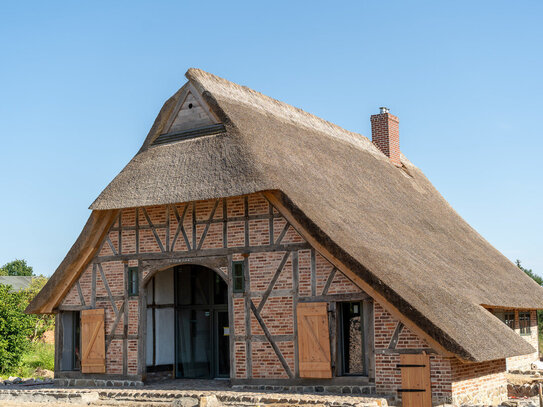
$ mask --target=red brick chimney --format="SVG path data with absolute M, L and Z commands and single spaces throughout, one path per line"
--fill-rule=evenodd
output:
M 399 119 L 395 116 L 389 113 L 389 109 L 381 106 L 379 114 L 373 115 L 371 116 L 372 136 L 372 141 L 391 161 L 395 166 L 401 166 L 399 140 Z

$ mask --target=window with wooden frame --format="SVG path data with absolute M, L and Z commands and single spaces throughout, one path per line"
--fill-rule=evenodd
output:
M 515 314 L 514 312 L 504 313 L 504 323 L 512 329 L 514 330 L 515 328 Z
M 232 261 L 232 275 L 233 293 L 240 293 L 244 292 L 244 286 L 245 282 L 244 275 L 244 261 Z
M 523 335 L 530 335 L 531 333 L 531 313 L 529 312 L 519 312 L 519 318 L 520 334 Z
M 129 296 L 137 296 L 139 293 L 139 281 L 138 268 L 136 267 L 129 267 L 128 270 L 128 292 Z
M 515 328 L 515 313 L 513 312 L 495 312 L 495 315 L 503 322 L 512 329 L 514 330 Z

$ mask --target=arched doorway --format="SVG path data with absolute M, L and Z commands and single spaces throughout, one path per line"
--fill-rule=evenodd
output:
M 147 304 L 146 369 L 150 377 L 194 378 L 205 379 L 223 377 L 227 379 L 230 375 L 230 346 L 228 300 L 228 288 L 224 274 L 202 265 L 184 264 L 150 272 L 145 283 L 147 293 L 146 300 Z
M 211 269 L 197 265 L 183 265 L 174 268 L 175 301 L 176 362 L 175 373 L 177 378 L 204 378 L 229 377 L 230 369 L 229 339 L 228 298 L 228 286 L 221 277 Z

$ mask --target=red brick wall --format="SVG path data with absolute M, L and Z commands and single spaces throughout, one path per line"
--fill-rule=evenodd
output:
M 455 358 L 449 358 L 434 354 L 430 355 L 430 370 L 432 393 L 434 403 L 452 403 L 457 406 L 463 403 L 486 404 L 498 403 L 504 400 L 507 395 L 505 373 L 505 359 L 481 363 L 464 363 Z M 400 354 L 389 349 L 391 340 L 399 321 L 393 317 L 376 302 L 374 306 L 375 330 L 376 367 L 376 388 L 378 393 L 397 395 L 396 390 L 401 387 L 401 371 L 395 367 L 400 361 Z M 420 338 L 404 327 L 399 335 L 397 344 L 394 349 L 411 349 L 419 351 L 423 349 L 430 350 L 429 346 Z M 382 351 L 388 352 L 384 355 Z
M 180 259 L 195 242 L 203 254 L 208 250 L 216 252 L 227 248 L 232 261 L 248 260 L 249 269 L 246 293 L 233 293 L 234 322 L 229 333 L 233 341 L 234 363 L 231 367 L 233 378 L 242 379 L 289 378 L 287 370 L 296 374 L 295 308 L 297 301 L 307 301 L 312 296 L 359 293 L 360 289 L 316 251 L 312 249 L 285 219 L 258 193 L 249 196 L 182 204 L 125 209 L 113 226 L 94 260 L 79 279 L 84 305 L 74 284 L 59 308 L 72 309 L 91 305 L 93 273 L 96 282 L 95 305 L 106 310 L 106 335 L 111 341 L 106 356 L 106 371 L 110 374 L 135 375 L 146 367 L 137 366 L 137 349 L 143 344 L 138 335 L 139 323 L 139 297 L 125 297 L 125 269 L 139 265 L 136 254 L 154 253 L 160 258 L 162 251 L 180 253 Z M 488 366 L 470 368 L 456 364 L 449 359 L 431 354 L 431 377 L 433 395 L 438 399 L 450 400 L 457 394 L 469 394 L 481 381 L 489 388 L 501 380 L 493 370 L 485 371 Z M 394 394 L 400 385 L 400 372 L 395 368 L 399 361 L 399 353 L 389 350 L 390 341 L 398 322 L 376 302 L 374 306 L 375 370 L 375 381 L 378 392 Z M 247 316 L 246 309 L 251 300 L 256 308 L 287 252 L 289 255 L 265 304 L 260 312 L 260 316 L 270 334 L 275 338 L 280 354 L 287 366 L 286 371 L 274 348 L 268 342 L 260 325 L 252 310 Z M 396 349 L 430 350 L 426 343 L 404 327 L 398 338 Z M 109 298 L 110 292 L 118 311 L 124 308 L 115 332 L 111 332 L 117 316 Z M 268 250 L 263 246 L 281 243 L 282 249 L 275 248 Z M 223 236 L 223 222 L 226 216 L 226 241 Z M 177 218 L 183 218 L 183 234 Z M 271 234 L 270 219 L 265 218 L 273 213 Z M 245 224 L 248 224 L 248 238 L 246 242 Z M 142 281 L 151 269 L 141 274 Z M 490 375 L 496 375 L 491 381 L 485 378 Z M 207 226 L 204 222 L 210 219 L 214 221 Z M 206 237 L 202 240 L 203 233 L 207 230 Z M 297 279 L 298 290 L 294 290 Z
M 400 354 L 394 352 L 394 349 L 415 349 L 419 351 L 425 350 L 432 351 L 428 344 L 426 343 L 404 326 L 398 338 L 397 346 L 393 349 L 389 349 L 391 340 L 399 322 L 379 304 L 375 302 L 374 307 L 374 320 L 376 360 L 376 376 L 375 380 L 377 393 L 397 395 L 396 390 L 401 387 L 401 371 L 395 367 L 400 363 Z M 451 398 L 451 379 L 452 375 L 449 360 L 438 355 L 432 354 L 430 359 L 432 394 L 434 398 L 441 400 L 447 400 Z M 383 355 L 383 351 L 388 353 Z
M 220 249 L 224 247 L 240 249 L 232 254 L 232 260 L 244 260 L 243 253 L 248 253 L 249 274 L 248 297 L 257 306 L 287 251 L 272 251 L 254 252 L 247 250 L 246 245 L 254 247 L 280 243 L 291 252 L 260 314 L 270 334 L 278 337 L 277 346 L 293 374 L 296 370 L 294 358 L 295 341 L 294 311 L 295 297 L 309 297 L 322 294 L 333 267 L 324 257 L 308 248 L 291 251 L 289 245 L 305 243 L 304 239 L 287 222 L 259 193 L 245 197 L 226 198 L 226 214 L 223 200 L 210 200 L 202 202 L 124 209 L 108 234 L 93 262 L 78 280 L 87 306 L 91 303 L 92 277 L 94 272 L 96 281 L 96 306 L 106 309 L 106 336 L 114 335 L 107 351 L 106 364 L 106 373 L 134 375 L 138 373 L 137 359 L 139 312 L 138 296 L 125 299 L 125 267 L 139 265 L 135 254 L 159 253 L 163 251 L 184 252 L 195 243 L 202 251 Z M 245 294 L 234 294 L 233 304 L 235 317 L 231 333 L 235 338 L 234 350 L 236 357 L 233 369 L 235 378 L 289 378 L 276 353 L 265 339 L 263 330 L 252 312 L 250 316 L 250 332 L 246 332 Z M 340 272 L 335 272 L 335 276 L 329 286 L 328 294 L 357 293 L 361 290 Z M 83 307 L 75 284 L 62 303 L 61 307 Z M 100 272 L 100 266 L 119 313 L 126 299 L 125 314 L 121 315 L 115 333 L 111 331 L 117 315 L 109 299 L 109 294 Z M 219 220 L 207 227 L 205 239 L 200 241 L 213 210 L 213 220 Z M 246 242 L 245 219 L 246 214 L 258 218 L 248 220 L 248 242 Z M 183 218 L 183 226 L 186 238 L 178 230 L 178 218 Z M 264 218 L 273 213 L 273 234 L 270 240 L 270 220 Z M 293 282 L 296 274 L 299 282 L 299 292 L 293 292 Z M 259 341 L 249 343 L 246 338 L 250 335 L 259 335 Z M 225 216 L 229 219 L 226 224 L 226 242 L 223 237 L 223 220 Z M 252 366 L 249 372 L 246 351 L 250 351 Z M 298 268 L 293 267 L 294 252 L 298 255 Z M 127 337 L 124 339 L 125 323 L 127 324 Z M 312 269 L 316 275 L 312 280 Z

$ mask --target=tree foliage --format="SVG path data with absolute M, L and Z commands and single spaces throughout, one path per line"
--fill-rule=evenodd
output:
M 17 259 L 4 265 L 0 270 L 0 275 L 11 276 L 33 276 L 33 268 L 30 266 L 28 266 L 26 260 Z
M 22 355 L 29 346 L 33 327 L 33 319 L 24 313 L 27 303 L 28 305 L 27 294 L 23 291 L 15 292 L 11 292 L 11 287 L 6 285 L 0 285 L 0 372 L 5 372 L 19 365 Z
M 27 315 L 33 322 L 33 330 L 29 338 L 31 341 L 40 340 L 45 332 L 54 328 L 54 315 L 50 314 L 33 314 Z M 25 290 L 23 292 L 25 299 L 26 306 L 38 293 L 41 290 L 48 280 L 49 279 L 43 276 L 39 276 L 32 279 L 31 285 Z
M 52 329 L 54 324 L 54 319 L 52 315 L 43 315 L 25 314 L 25 310 L 29 303 L 46 283 L 48 279 L 42 276 L 33 277 L 31 284 L 27 289 L 12 292 L 12 287 L 8 285 L 0 285 L 0 373 L 8 372 L 19 366 L 23 354 L 29 349 L 32 342 L 41 338 L 45 331 Z M 32 267 L 28 266 L 25 260 L 16 260 L 7 264 L 0 269 L 3 275 L 22 275 L 29 276 L 33 275 Z
M 529 276 L 541 286 L 543 286 L 543 278 L 532 271 L 532 269 L 528 269 L 522 266 L 521 261 L 517 259 L 516 261 L 516 265 Z

